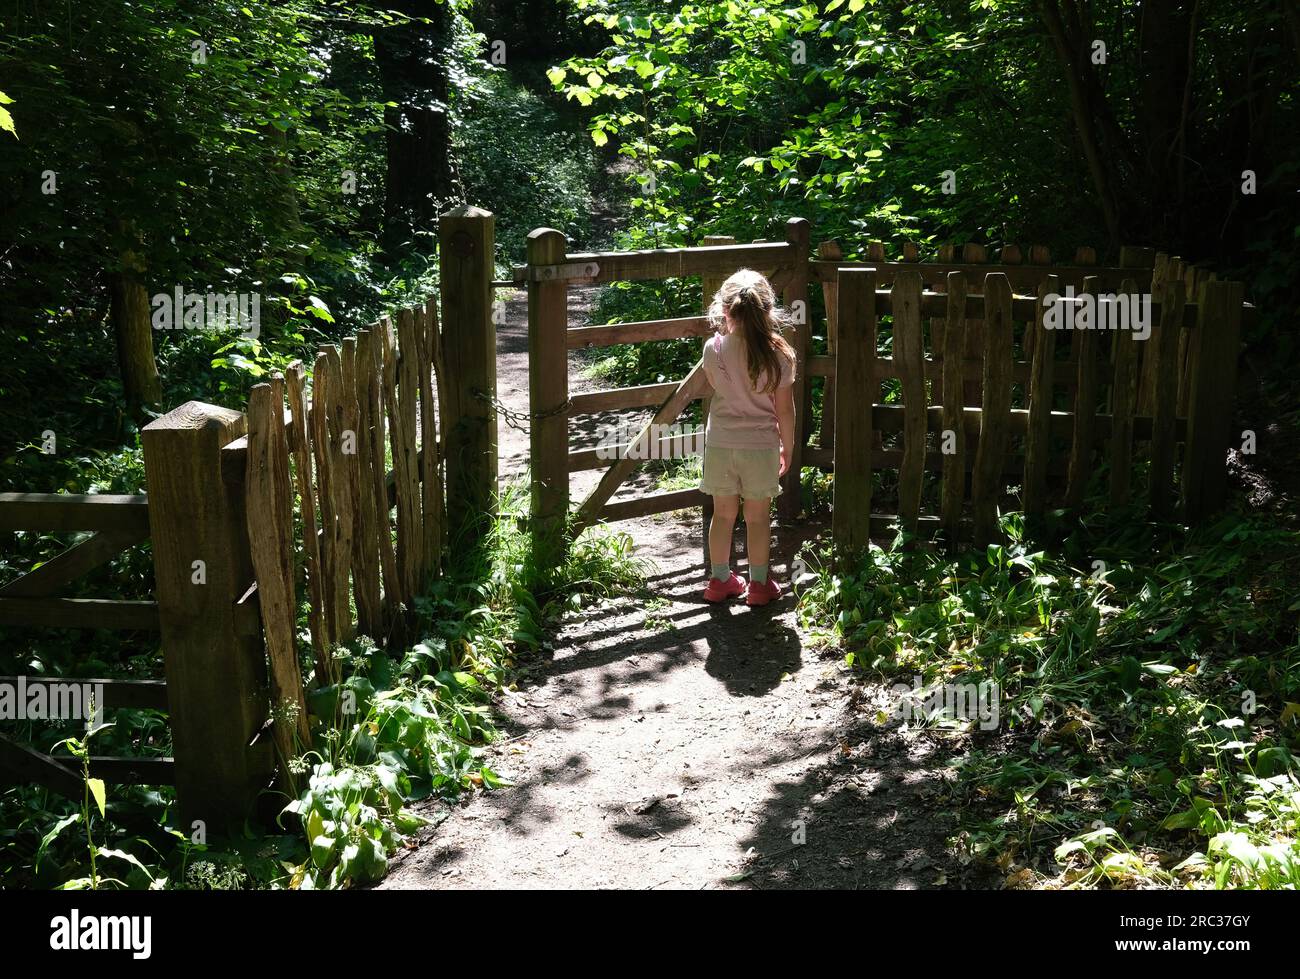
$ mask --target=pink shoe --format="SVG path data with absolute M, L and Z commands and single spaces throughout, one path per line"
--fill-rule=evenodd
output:
M 745 591 L 745 582 L 733 571 L 726 581 L 710 578 L 703 593 L 705 600 L 716 603 L 741 594 Z
M 765 582 L 761 583 L 751 581 L 746 591 L 746 604 L 750 606 L 762 606 L 781 597 L 781 590 L 775 581 L 770 578 Z

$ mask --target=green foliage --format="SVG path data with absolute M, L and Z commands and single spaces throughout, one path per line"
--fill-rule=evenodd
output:
M 3 108 L 4 105 L 13 103 L 13 100 L 7 96 L 4 92 L 0 91 L 0 130 L 6 131 L 18 138 L 14 122 L 11 114 L 8 109 Z
M 1120 521 L 1077 528 L 1055 552 L 1025 543 L 1016 514 L 1003 520 L 1011 543 L 951 557 L 899 546 L 876 549 L 851 572 L 834 573 L 823 553 L 817 581 L 800 600 L 803 623 L 843 648 L 849 665 L 883 676 L 919 674 L 926 684 L 952 678 L 995 681 L 1001 692 L 1001 732 L 977 732 L 958 764 L 962 844 L 976 856 L 1030 862 L 1043 843 L 1056 837 L 1065 884 L 1175 880 L 1220 887 L 1294 886 L 1300 859 L 1297 719 L 1300 715 L 1300 605 L 1280 583 L 1294 578 L 1300 557 L 1295 536 L 1262 517 L 1229 516 L 1184 538 L 1175 529 Z
M 504 72 L 494 72 L 462 90 L 461 125 L 457 130 L 457 147 L 467 200 L 494 212 L 499 263 L 524 262 L 527 234 L 537 227 L 549 227 L 563 232 L 571 242 L 587 242 L 592 236 L 593 188 L 596 182 L 597 158 L 578 121 L 550 106 L 537 95 L 513 82 Z
M 1113 260 L 1120 244 L 1149 244 L 1248 282 L 1248 295 L 1263 311 L 1257 337 L 1293 360 L 1300 214 L 1294 196 L 1296 112 L 1293 39 L 1278 7 L 1263 0 L 1198 8 L 1189 25 L 1176 18 L 1163 28 L 1147 22 L 1148 11 L 1117 3 L 1089 8 L 1087 37 L 1105 38 L 1111 58 L 1074 78 L 1062 65 L 1043 18 L 1044 4 L 1015 0 L 969 3 L 880 0 L 773 6 L 757 0 L 658 5 L 628 0 L 579 0 L 590 22 L 610 32 L 610 44 L 598 55 L 573 57 L 548 72 L 555 89 L 595 113 L 589 126 L 594 144 L 613 148 L 627 162 L 634 225 L 621 236 L 629 248 L 696 244 L 706 234 L 733 234 L 740 242 L 767 238 L 784 217 L 808 217 L 817 240 L 839 239 L 848 258 L 861 257 L 866 241 L 962 242 L 1044 244 L 1066 260 L 1083 243 Z M 1190 50 L 1193 63 L 1172 95 L 1160 66 Z M 1080 148 L 1085 132 L 1101 143 L 1097 174 Z M 1113 230 L 1099 202 L 1098 180 L 1115 200 Z M 1258 193 L 1244 196 L 1240 184 L 1247 168 L 1258 177 Z M 1076 79 L 1085 90 L 1086 112 L 1070 98 Z M 657 314 L 649 301 L 634 318 Z
M 25 119 L 26 140 L 0 164 L 20 196 L 20 226 L 10 229 L 44 273 L 37 279 L 23 277 L 15 315 L 45 306 L 58 310 L 83 292 L 88 273 L 121 268 L 121 252 L 134 247 L 146 254 L 149 283 L 268 287 L 287 267 L 309 262 L 346 265 L 350 257 L 329 240 L 353 222 L 353 203 L 340 193 L 340 164 L 366 135 L 379 130 L 378 105 L 347 97 L 335 84 L 323 48 L 356 40 L 365 29 L 363 16 L 320 18 L 312 2 L 288 3 L 185 7 L 161 1 L 102 10 L 70 7 L 68 20 L 14 12 L 0 62 Z M 69 34 L 93 32 L 97 43 L 68 46 Z M 57 193 L 42 193 L 41 175 L 48 170 L 56 176 Z
M 590 124 L 596 145 L 616 140 L 619 152 L 634 162 L 640 228 L 673 243 L 712 233 L 752 240 L 760 229 L 792 214 L 815 218 L 818 237 L 854 241 L 904 234 L 924 242 L 936 235 L 962 240 L 1012 229 L 1035 240 L 1056 241 L 1067 226 L 1072 246 L 1085 234 L 1066 199 L 1057 202 L 1013 188 L 1086 183 L 1081 162 L 1068 146 L 1045 137 L 1062 115 L 1062 102 L 1049 95 L 1050 59 L 1026 59 L 1021 10 L 954 10 L 943 5 L 861 4 L 772 8 L 752 0 L 645 11 L 643 4 L 592 2 L 582 3 L 613 36 L 612 45 L 597 57 L 572 59 L 549 76 L 557 87 L 579 103 L 605 109 Z M 1017 126 L 986 126 L 982 120 L 992 112 L 1013 114 Z M 945 170 L 954 170 L 961 194 L 942 195 L 941 184 Z
M 337 771 L 327 762 L 316 766 L 305 794 L 284 810 L 301 818 L 310 844 L 310 861 L 295 871 L 290 886 L 313 890 L 324 885 L 335 889 L 346 883 L 371 884 L 381 879 L 387 870 L 387 857 L 401 838 L 390 819 L 400 811 L 404 796 L 400 773 L 380 764 L 369 768 L 348 767 Z M 406 823 L 412 829 L 420 823 L 417 817 L 406 817 Z

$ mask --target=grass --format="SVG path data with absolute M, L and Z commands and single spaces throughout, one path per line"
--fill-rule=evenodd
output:
M 818 577 L 801 597 L 800 618 L 824 642 L 840 645 L 848 665 L 870 679 L 921 677 L 923 684 L 993 681 L 1001 692 L 999 729 L 985 732 L 953 716 L 935 716 L 931 723 L 953 730 L 959 783 L 954 805 L 963 825 L 955 846 L 1004 870 L 1011 886 L 1156 886 L 1293 888 L 1300 883 L 1300 791 L 1295 754 L 1300 747 L 1300 604 L 1290 583 L 1300 574 L 1300 538 L 1268 516 L 1231 514 L 1193 533 L 1122 515 L 1069 527 L 1049 550 L 1026 542 L 1017 514 L 1002 521 L 1009 543 L 952 557 L 895 543 L 843 572 L 834 571 L 825 549 L 804 555 Z

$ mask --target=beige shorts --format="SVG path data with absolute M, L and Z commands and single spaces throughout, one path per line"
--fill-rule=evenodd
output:
M 746 499 L 774 498 L 782 492 L 779 481 L 780 450 L 776 448 L 766 449 L 738 449 L 705 446 L 703 474 L 700 490 L 709 495 L 739 495 Z

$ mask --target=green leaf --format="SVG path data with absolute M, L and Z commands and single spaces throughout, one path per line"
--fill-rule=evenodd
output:
M 331 861 L 337 842 L 336 838 L 321 834 L 311 838 L 311 855 L 313 863 L 319 868 L 324 868 Z
M 320 813 L 316 809 L 312 809 L 307 818 L 307 824 L 308 838 L 313 839 L 320 835 L 324 834 L 324 821 Z
M 39 868 L 40 861 L 49 846 L 62 831 L 69 826 L 81 820 L 81 812 L 76 812 L 58 821 L 50 831 L 46 833 L 42 839 L 34 858 L 34 867 Z
M 1209 843 L 1209 852 L 1224 852 L 1231 858 L 1248 867 L 1254 867 L 1260 860 L 1260 852 L 1244 833 L 1234 832 L 1225 832 L 1217 835 Z
M 1142 667 L 1138 660 L 1131 656 L 1125 656 L 1118 669 L 1121 688 L 1126 692 L 1132 694 L 1137 690 Z
M 102 818 L 105 814 L 106 798 L 106 792 L 105 783 L 102 779 L 94 778 L 87 778 L 86 783 L 88 788 L 95 800 Z
M 1143 669 L 1148 673 L 1159 676 L 1172 674 L 1178 672 L 1177 667 L 1171 665 L 1165 664 L 1148 663 L 1143 665 Z
M 1200 826 L 1203 813 L 1207 808 L 1211 808 L 1211 803 L 1207 800 L 1195 797 L 1191 802 L 1191 808 L 1168 816 L 1158 825 L 1161 830 L 1187 830 L 1194 829 Z
M 104 857 L 110 857 L 123 860 L 140 870 L 150 881 L 154 880 L 154 876 L 138 858 L 128 852 L 118 849 L 112 849 L 101 847 L 96 848 L 97 855 Z

